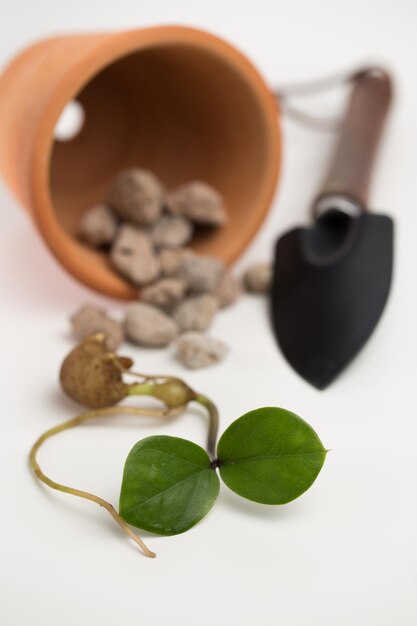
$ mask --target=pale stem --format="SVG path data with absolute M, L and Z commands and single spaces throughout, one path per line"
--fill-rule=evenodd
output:
M 108 407 L 86 412 L 47 431 L 36 441 L 31 450 L 29 458 L 31 467 L 38 479 L 53 489 L 92 501 L 105 508 L 128 536 L 139 546 L 146 556 L 154 558 L 156 554 L 147 548 L 145 544 L 139 536 L 135 534 L 110 503 L 99 497 L 93 494 L 64 485 L 58 483 L 52 480 L 42 472 L 36 457 L 38 450 L 45 441 L 55 435 L 63 431 L 74 427 L 84 423 L 91 419 L 107 416 L 113 416 L 119 414 L 130 414 L 154 417 L 170 417 L 178 414 L 185 408 L 173 409 L 145 409 L 133 407 Z
M 203 406 L 208 411 L 209 417 L 209 429 L 207 443 L 207 449 L 209 454 L 214 458 L 216 449 L 216 445 L 219 425 L 219 413 L 215 404 L 207 397 L 191 390 L 193 395 L 191 400 Z M 148 382 L 148 380 L 155 380 L 156 377 L 148 376 L 146 382 L 139 383 L 130 385 L 128 392 L 131 395 L 153 395 L 153 391 L 158 383 Z M 160 376 L 157 378 L 166 381 L 173 381 L 185 384 L 181 379 L 173 377 L 162 377 Z M 143 375 L 132 372 L 124 371 L 141 378 Z

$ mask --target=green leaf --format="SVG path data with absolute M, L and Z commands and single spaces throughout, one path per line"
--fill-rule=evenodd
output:
M 171 535 L 184 532 L 193 526 L 206 515 L 213 505 L 218 495 L 220 485 L 218 476 L 211 466 L 207 453 L 199 446 L 183 439 L 166 436 L 151 436 L 139 442 L 133 447 L 126 460 L 121 490 L 119 511 L 124 520 L 134 526 L 162 535 Z
M 284 409 L 273 407 L 266 407 L 249 412 L 238 419 L 229 426 L 220 439 L 218 446 L 218 461 L 221 477 L 229 488 L 238 494 L 250 500 L 266 504 L 284 504 L 298 497 L 310 487 L 316 478 L 325 460 L 326 451 L 314 430 L 298 416 Z

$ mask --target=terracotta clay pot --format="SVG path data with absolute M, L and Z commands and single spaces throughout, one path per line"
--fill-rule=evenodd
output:
M 56 37 L 39 42 L 16 57 L 0 77 L 0 172 L 20 202 L 31 214 L 37 227 L 54 255 L 73 276 L 95 290 L 116 298 L 136 298 L 138 293 L 112 269 L 105 254 L 89 249 L 77 237 L 80 215 L 89 206 L 103 198 L 112 178 L 123 168 L 136 165 L 152 170 L 170 187 L 192 179 L 202 179 L 219 189 L 224 196 L 230 218 L 226 226 L 195 241 L 197 251 L 215 255 L 229 263 L 245 248 L 258 229 L 270 205 L 280 165 L 281 142 L 275 101 L 257 70 L 239 51 L 219 38 L 195 29 L 173 26 L 150 28 L 114 34 L 98 34 Z M 85 121 L 78 135 L 69 141 L 56 141 L 54 131 L 61 113 L 68 102 L 78 99 L 84 109 Z

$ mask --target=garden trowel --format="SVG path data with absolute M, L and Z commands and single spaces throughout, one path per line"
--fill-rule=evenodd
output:
M 319 389 L 325 388 L 356 355 L 373 331 L 383 311 L 390 288 L 393 259 L 393 222 L 388 216 L 368 213 L 367 200 L 372 168 L 391 98 L 391 83 L 387 73 L 378 68 L 358 72 L 355 77 L 352 92 L 336 150 L 324 187 L 313 204 L 314 225 L 309 228 L 297 228 L 285 234 L 276 244 L 272 293 L 272 318 L 275 335 L 287 360 L 302 377 Z

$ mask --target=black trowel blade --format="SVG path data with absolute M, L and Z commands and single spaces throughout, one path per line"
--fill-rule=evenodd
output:
M 393 259 L 393 221 L 387 216 L 363 213 L 358 217 L 351 217 L 336 211 L 323 217 L 311 228 L 299 228 L 286 233 L 277 243 L 276 247 L 272 291 L 272 323 L 277 340 L 287 360 L 302 377 L 319 389 L 325 388 L 343 370 L 359 351 L 374 330 L 384 308 L 390 288 Z

